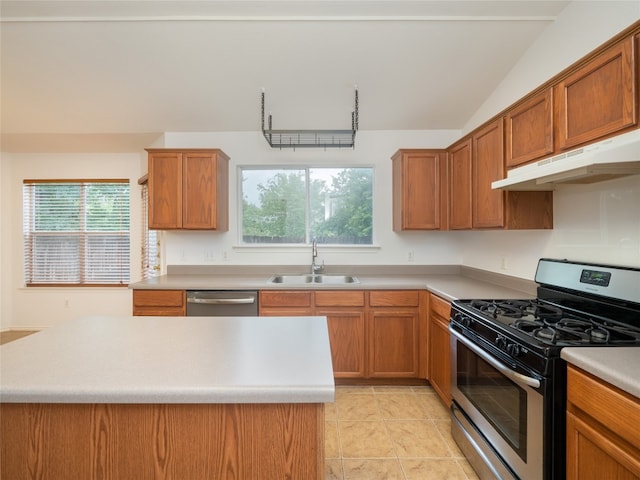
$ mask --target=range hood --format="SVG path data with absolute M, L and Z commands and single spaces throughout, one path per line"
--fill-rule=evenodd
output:
M 544 159 L 531 164 L 509 170 L 506 179 L 492 182 L 492 189 L 517 190 L 553 190 L 556 184 L 580 184 L 593 183 L 623 176 L 640 174 L 640 128 L 630 132 L 606 139 L 602 141 Z

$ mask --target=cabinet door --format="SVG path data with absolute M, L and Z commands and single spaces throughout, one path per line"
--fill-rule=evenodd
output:
M 186 316 L 186 291 L 182 290 L 133 290 L 133 316 Z
M 408 308 L 371 309 L 369 316 L 369 361 L 371 377 L 417 378 L 419 366 L 418 353 L 418 344 L 419 336 L 418 332 L 419 316 L 417 309 Z
M 450 380 L 450 336 L 448 328 L 450 309 L 450 303 L 436 296 L 431 294 L 430 299 L 429 322 L 429 380 L 432 386 L 445 404 L 451 405 Z
M 149 154 L 148 160 L 149 218 L 149 229 L 176 229 L 182 227 L 182 154 L 175 152 L 155 152 Z
M 484 127 L 473 135 L 472 161 L 473 193 L 473 228 L 489 228 L 504 227 L 505 214 L 504 209 L 504 192 L 500 190 L 492 190 L 491 182 L 504 178 L 503 120 L 501 118 Z
M 507 168 L 524 164 L 536 159 L 553 153 L 554 149 L 553 136 L 553 118 L 552 89 L 548 88 L 509 111 L 506 116 L 506 164 Z
M 191 152 L 183 154 L 182 171 L 182 189 L 183 193 L 182 210 L 182 228 L 189 229 L 215 229 L 217 225 L 216 198 L 216 166 L 217 160 L 215 154 L 207 152 Z
M 640 476 L 640 459 L 626 451 L 606 436 L 598 432 L 598 430 L 571 413 L 567 413 L 567 480 L 637 480 Z
M 315 311 L 316 315 L 326 316 L 327 320 L 333 367 L 334 378 L 364 378 L 366 373 L 365 368 L 365 315 L 363 310 L 327 308 L 328 309 L 319 308 Z
M 442 180 L 446 180 L 446 156 L 445 152 L 421 150 L 400 150 L 393 158 L 393 231 L 412 230 L 433 230 L 442 229 L 446 224 L 442 215 L 443 207 L 446 213 L 445 196 L 443 200 L 443 189 L 445 185 Z
M 634 92 L 637 73 L 633 62 L 634 54 L 634 45 L 633 38 L 629 38 L 608 49 L 562 81 L 556 86 L 556 95 L 558 114 L 558 148 L 565 149 L 600 138 L 636 124 L 637 116 Z
M 449 229 L 472 229 L 472 160 L 471 156 L 472 150 L 472 144 L 470 138 L 453 146 L 449 151 Z

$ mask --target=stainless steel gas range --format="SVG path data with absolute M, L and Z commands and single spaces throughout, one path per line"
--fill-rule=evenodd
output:
M 564 260 L 540 259 L 535 277 L 538 286 L 536 299 L 510 300 L 483 299 L 453 301 L 450 324 L 451 346 L 452 435 L 481 478 L 558 480 L 565 478 L 566 362 L 560 358 L 561 348 L 568 346 L 640 346 L 640 269 L 572 262 Z

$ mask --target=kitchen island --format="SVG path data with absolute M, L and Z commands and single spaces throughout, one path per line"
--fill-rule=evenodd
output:
M 324 403 L 334 401 L 334 385 L 326 318 L 317 317 L 84 317 L 2 346 L 0 388 L 1 477 L 15 479 L 39 478 L 60 479 L 214 479 L 321 479 L 324 475 Z

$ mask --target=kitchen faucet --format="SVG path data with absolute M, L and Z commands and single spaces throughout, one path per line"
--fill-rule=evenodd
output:
M 324 267 L 324 260 L 321 265 L 316 264 L 316 259 L 318 254 L 317 247 L 317 239 L 314 237 L 312 241 L 312 255 L 311 274 L 314 275 L 318 274 L 323 272 Z

